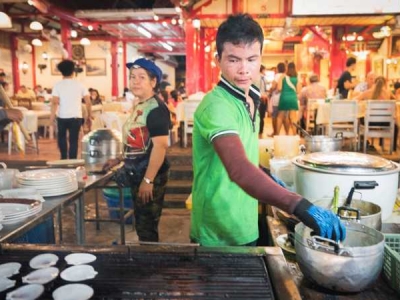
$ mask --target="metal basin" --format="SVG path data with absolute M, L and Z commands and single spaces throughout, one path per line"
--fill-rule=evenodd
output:
M 337 243 L 333 241 L 316 236 L 311 236 L 311 229 L 307 227 L 302 223 L 295 226 L 295 240 L 296 258 L 300 268 L 306 278 L 325 288 L 336 291 L 345 292 L 359 292 L 365 289 L 377 279 L 381 271 L 383 263 L 384 245 L 384 238 L 383 234 L 376 230 L 363 225 L 351 222 L 345 222 L 347 233 L 346 239 L 341 243 Z
M 337 136 L 333 138 L 329 137 L 330 136 L 316 135 L 318 136 L 305 137 L 305 151 L 306 153 L 317 152 L 326 152 L 337 151 L 341 150 L 342 146 L 342 140 L 343 140 L 341 136 Z

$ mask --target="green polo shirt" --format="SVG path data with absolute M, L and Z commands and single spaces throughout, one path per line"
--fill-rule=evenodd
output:
M 257 87 L 252 85 L 249 93 L 255 104 L 255 114 L 251 116 L 242 90 L 222 78 L 218 85 L 204 97 L 194 115 L 193 142 L 193 162 L 194 178 L 192 194 L 191 239 L 205 246 L 243 245 L 255 241 L 258 237 L 258 202 L 241 189 L 238 185 L 230 180 L 227 172 L 213 146 L 213 140 L 223 135 L 238 135 L 244 147 L 247 157 L 254 165 L 258 166 L 258 134 L 259 122 L 258 107 L 260 94 Z

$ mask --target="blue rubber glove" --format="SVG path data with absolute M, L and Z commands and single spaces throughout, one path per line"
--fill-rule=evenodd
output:
M 284 188 L 286 188 L 286 184 L 284 182 L 274 175 L 272 175 L 270 171 L 267 169 L 263 167 L 260 167 L 264 173 L 271 177 L 273 180 L 275 182 Z
M 329 210 L 314 205 L 306 199 L 303 198 L 295 208 L 294 215 L 302 222 L 313 230 L 316 235 L 337 241 L 343 241 L 346 236 L 346 229 L 340 220 L 334 213 Z

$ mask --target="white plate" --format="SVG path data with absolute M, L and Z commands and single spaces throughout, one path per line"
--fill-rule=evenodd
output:
M 57 190 L 53 191 L 53 190 L 49 192 L 45 192 L 41 193 L 43 197 L 50 197 L 63 195 L 71 193 L 77 190 L 78 190 L 78 186 L 63 190 Z
M 17 262 L 8 262 L 10 263 L 5 263 L 0 265 L 0 278 L 9 277 L 14 276 L 12 275 L 18 274 L 21 267 L 21 264 Z
M 85 162 L 84 159 L 62 159 L 64 160 L 59 160 L 47 161 L 46 164 L 52 166 L 58 166 L 75 165 L 84 165 Z
M 68 284 L 58 288 L 54 291 L 52 295 L 54 299 L 55 300 L 85 300 L 89 299 L 93 296 L 94 292 L 94 291 L 90 286 L 83 284 Z
M 15 280 L 11 280 L 7 278 L 0 278 L 0 292 L 2 292 L 10 288 L 15 286 L 16 281 Z
M 45 201 L 41 195 L 40 195 L 36 189 L 32 188 L 17 188 L 13 189 L 5 190 L 0 191 L 0 196 L 2 196 L 5 198 L 25 198 L 37 200 L 43 202 Z
M 77 265 L 88 264 L 96 260 L 96 256 L 92 254 L 86 253 L 72 253 L 74 254 L 70 254 L 65 257 L 65 261 L 70 265 Z
M 50 267 L 56 264 L 59 259 L 57 255 L 49 253 L 44 253 L 46 254 L 41 254 L 36 256 L 30 260 L 29 264 L 31 268 L 36 269 L 38 269 Z
M 292 246 L 287 242 L 288 236 L 287 234 L 282 234 L 284 235 L 279 235 L 276 239 L 276 241 L 279 247 L 280 247 L 286 251 L 290 253 L 296 254 L 295 250 L 296 249 Z
M 58 268 L 54 267 L 48 267 L 50 268 L 45 268 L 36 270 L 30 273 L 26 276 L 22 277 L 22 282 L 24 283 L 45 284 L 53 280 L 58 276 L 59 272 Z
M 35 170 L 25 171 L 18 174 L 17 173 L 15 177 L 20 180 L 27 181 L 44 181 L 48 180 L 53 181 L 59 179 L 73 177 L 71 178 L 76 178 L 76 176 L 75 171 L 71 170 L 61 169 L 38 169 L 40 170 Z
M 91 279 L 95 277 L 98 273 L 99 272 L 96 272 L 92 266 L 88 265 L 80 265 L 76 266 L 73 266 L 66 269 L 62 272 L 61 273 L 61 278 L 67 281 L 75 282 L 80 281 Z
M 35 284 L 29 284 L 21 287 L 11 292 L 6 294 L 6 300 L 34 300 L 40 297 L 41 295 L 44 291 L 44 287 L 43 285 Z

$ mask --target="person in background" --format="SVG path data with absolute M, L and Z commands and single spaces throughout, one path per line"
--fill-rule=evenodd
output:
M 90 92 L 90 100 L 92 105 L 97 105 L 102 104 L 102 101 L 99 94 L 98 90 L 94 89 L 93 88 Z
M 320 236 L 342 241 L 345 237 L 345 228 L 336 215 L 330 211 L 314 205 L 300 195 L 290 192 L 277 184 L 259 168 L 258 135 L 259 115 L 257 109 L 260 99 L 260 91 L 252 82 L 258 82 L 264 36 L 261 26 L 248 14 L 230 15 L 218 28 L 216 39 L 217 56 L 216 61 L 221 71 L 221 78 L 216 87 L 207 93 L 199 105 L 194 115 L 193 142 L 193 165 L 194 177 L 192 193 L 192 209 L 190 237 L 192 241 L 204 246 L 254 246 L 259 236 L 258 227 L 258 201 L 275 206 L 297 217 Z
M 22 111 L 18 109 L 4 108 L 0 108 L 0 132 L 11 122 L 18 122 L 18 123 L 22 121 L 23 117 Z
M 337 87 L 339 78 L 338 80 L 338 78 L 334 78 L 332 81 L 332 88 L 327 91 L 327 97 L 331 99 L 338 96 L 338 89 Z
M 375 74 L 372 71 L 367 74 L 366 79 L 365 81 L 358 84 L 354 89 L 352 96 L 354 98 L 361 93 L 364 92 L 369 89 L 372 88 L 375 83 L 375 78 L 376 78 Z
M 300 122 L 303 128 L 305 128 L 305 122 L 307 115 L 307 104 L 309 99 L 324 99 L 327 97 L 327 93 L 326 88 L 319 83 L 319 76 L 315 74 L 311 74 L 309 77 L 309 85 L 305 87 L 303 87 L 300 93 L 299 99 L 300 105 L 300 111 L 299 115 L 300 119 Z
M 170 82 L 168 82 L 168 74 L 163 74 L 162 76 L 162 80 L 160 84 L 160 91 L 164 91 L 166 90 L 168 89 L 166 88 L 171 86 Z
M 125 101 L 128 102 L 132 103 L 133 104 L 135 97 L 129 89 L 130 88 L 125 87 L 124 90 L 123 96 Z
M 179 103 L 183 101 L 181 96 L 179 92 L 177 90 L 173 90 L 170 92 L 170 96 L 171 102 L 173 105 L 175 109 Z
M 181 96 L 183 100 L 187 99 L 187 96 L 185 86 L 185 82 L 183 81 L 178 85 L 178 89 L 177 89 Z
M 34 92 L 30 89 L 28 89 L 25 85 L 21 85 L 19 90 L 16 95 L 17 99 L 21 99 L 22 98 L 27 99 L 31 99 L 32 101 L 36 101 L 36 96 Z
M 260 116 L 259 139 L 260 137 L 261 139 L 263 134 L 264 128 L 264 121 L 267 109 L 268 96 L 267 93 L 267 83 L 265 78 L 265 74 L 266 70 L 265 66 L 261 65 L 260 70 L 260 74 L 259 89 L 261 94 L 259 108 L 258 108 Z
M 375 78 L 375 83 L 367 90 L 355 97 L 356 100 L 390 100 L 391 98 L 391 94 L 389 90 L 387 89 L 386 84 L 386 80 L 383 76 L 379 76 Z
M 277 125 L 278 109 L 279 102 L 280 96 L 280 91 L 276 88 L 278 87 L 278 83 L 285 75 L 286 69 L 286 65 L 282 62 L 277 65 L 276 69 L 276 73 L 274 77 L 270 91 L 271 92 L 271 96 L 270 100 L 268 104 L 268 110 L 271 116 L 272 120 L 273 133 L 272 136 L 277 135 L 278 135 Z
M 358 85 L 358 81 L 355 79 L 353 79 L 351 73 L 355 71 L 356 65 L 357 60 L 353 57 L 351 57 L 347 59 L 346 64 L 346 69 L 339 78 L 337 88 L 341 99 L 346 99 L 348 98 L 348 94 L 350 90 L 355 88 Z
M 88 90 L 78 81 L 74 77 L 74 71 L 75 65 L 72 60 L 62 60 L 57 66 L 63 77 L 63 79 L 55 84 L 52 91 L 52 100 L 50 121 L 52 125 L 56 117 L 56 112 L 58 112 L 57 122 L 58 136 L 57 136 L 61 159 L 77 159 L 79 132 L 84 120 L 83 119 L 81 100 L 83 98 L 86 105 L 87 113 L 86 125 L 90 128 L 91 126 L 91 104 Z M 67 141 L 67 131 L 69 135 L 69 148 Z
M 131 187 L 131 191 L 134 202 L 134 211 L 137 233 L 140 241 L 159 242 L 158 226 L 163 205 L 166 186 L 169 176 L 169 164 L 165 154 L 168 148 L 169 130 L 171 125 L 169 112 L 166 106 L 156 95 L 157 90 L 161 80 L 161 70 L 150 60 L 141 58 L 126 64 L 130 71 L 130 87 L 132 92 L 138 99 L 130 116 L 123 126 L 123 140 L 124 146 L 123 157 L 109 160 L 104 166 L 104 170 L 108 170 L 123 160 L 124 164 L 124 171 L 128 179 L 127 184 Z
M 0 71 L 0 84 L 3 84 L 1 83 L 6 82 L 6 73 L 2 71 L 1 73 Z
M 399 101 L 400 99 L 400 82 L 396 82 L 395 84 L 394 82 L 394 99 Z
M 281 129 L 283 124 L 286 135 L 290 135 L 290 133 L 295 136 L 296 130 L 293 124 L 298 122 L 298 112 L 299 108 L 297 95 L 301 90 L 301 83 L 299 82 L 295 65 L 293 62 L 288 64 L 287 69 L 286 76 L 282 76 L 277 86 L 277 90 L 281 92 L 278 108 L 277 127 L 277 134 L 280 134 Z

